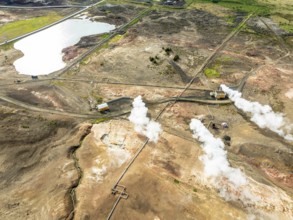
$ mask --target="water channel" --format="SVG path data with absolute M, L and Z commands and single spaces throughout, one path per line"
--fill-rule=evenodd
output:
M 81 37 L 96 34 L 106 33 L 116 28 L 114 27 L 116 26 L 105 23 L 91 21 L 85 18 L 73 18 L 65 21 L 49 28 L 20 40 L 14 44 L 14 48 L 20 50 L 24 55 L 24 56 L 15 61 L 14 65 L 16 69 L 20 74 L 31 75 L 46 75 L 61 69 L 66 66 L 62 59 L 62 49 L 75 44 L 79 41 Z

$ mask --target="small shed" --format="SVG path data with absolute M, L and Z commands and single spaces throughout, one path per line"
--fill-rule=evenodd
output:
M 107 103 L 103 103 L 96 106 L 96 107 L 99 112 L 104 112 L 110 110 L 110 109 Z
M 216 99 L 223 99 L 227 98 L 227 94 L 223 91 L 217 90 L 219 91 L 214 91 L 210 92 L 210 96 Z

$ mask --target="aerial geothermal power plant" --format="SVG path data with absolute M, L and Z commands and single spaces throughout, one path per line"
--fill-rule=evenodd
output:
M 195 220 L 293 220 L 293 208 L 293 0 L 85 0 L 0 0 L 0 164 L 0 220 L 11 220 Z

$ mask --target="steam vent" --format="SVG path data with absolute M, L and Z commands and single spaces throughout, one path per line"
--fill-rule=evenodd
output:
M 0 0 L 0 212 L 1 220 L 192 220 L 293 220 L 293 18 L 293 0 L 146 0 L 73 0 Z

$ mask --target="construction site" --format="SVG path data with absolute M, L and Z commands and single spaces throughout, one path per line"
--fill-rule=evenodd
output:
M 100 2 L 66 2 L 62 7 L 49 4 L 44 8 L 34 3 L 27 5 L 4 4 L 0 9 L 0 30 L 10 23 L 28 20 L 37 17 L 57 15 L 59 19 L 67 20 L 75 16 L 85 17 L 93 21 L 115 25 L 115 29 L 105 33 L 81 37 L 77 43 L 61 50 L 65 67 L 46 75 L 23 75 L 16 70 L 14 62 L 24 56 L 23 52 L 13 47 L 14 43 L 31 35 L 27 33 L 8 39 L 9 29 L 5 30 L 0 48 L 0 120 L 0 152 L 0 214 L 2 220 L 31 219 L 112 219 L 148 219 L 152 220 L 175 219 L 278 219 L 291 220 L 293 215 L 293 67 L 293 31 L 287 28 L 293 24 L 293 5 L 292 1 L 282 0 L 277 4 L 270 0 L 220 1 L 124 1 L 108 0 Z

